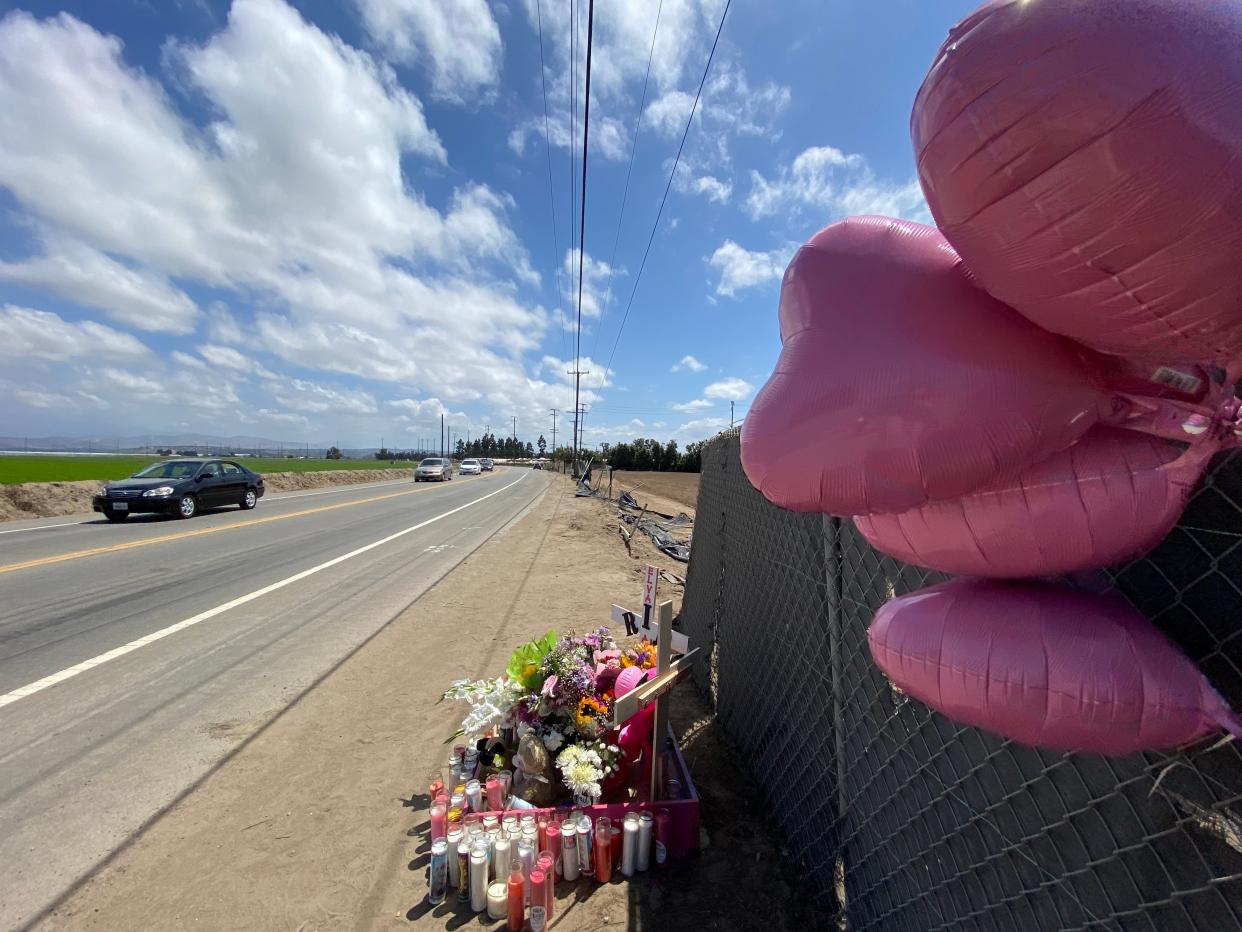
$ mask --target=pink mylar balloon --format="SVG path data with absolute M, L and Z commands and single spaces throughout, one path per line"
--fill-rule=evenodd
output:
M 929 503 L 905 513 L 855 517 L 855 524 L 874 547 L 903 561 L 950 573 L 999 578 L 1059 575 L 1117 564 L 1152 549 L 1174 527 L 1217 444 L 1208 441 L 1185 451 L 1161 438 L 1098 425 L 1071 447 L 1012 476 L 993 481 L 958 499 Z
M 957 579 L 888 601 L 878 612 L 869 631 L 869 648 L 879 668 L 902 690 L 950 718 L 1035 747 L 1116 755 L 1180 746 L 1222 728 L 1242 738 L 1242 724 L 1190 660 L 1133 608 L 1117 597 L 1081 592 L 1053 583 Z
M 904 511 L 925 502 L 958 497 L 1011 470 L 1064 449 L 1113 409 L 1104 389 L 1098 356 L 1059 336 L 1045 332 L 988 295 L 969 278 L 955 252 L 935 228 L 889 218 L 863 217 L 841 221 L 819 232 L 797 252 L 784 275 L 779 312 L 783 348 L 773 374 L 758 395 L 742 427 L 742 462 L 749 481 L 771 501 L 788 509 L 846 515 Z
M 951 29 L 918 93 L 910 121 L 919 177 L 935 220 L 985 289 L 1041 326 L 1104 352 L 1167 361 L 1229 361 L 1242 354 L 1242 278 L 1236 271 L 1242 243 L 1242 116 L 1236 93 L 1242 85 L 1242 4 L 1218 0 L 992 0 Z

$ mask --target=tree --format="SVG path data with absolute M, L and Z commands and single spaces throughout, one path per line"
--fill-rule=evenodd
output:
M 456 456 L 460 459 L 465 457 L 466 453 L 466 445 L 463 439 L 459 438 L 456 444 Z
M 326 459 L 331 460 L 338 460 L 342 459 L 342 452 L 337 446 L 331 446 L 326 453 Z
M 541 434 L 538 439 L 537 444 L 540 458 L 546 455 L 547 442 L 543 435 Z

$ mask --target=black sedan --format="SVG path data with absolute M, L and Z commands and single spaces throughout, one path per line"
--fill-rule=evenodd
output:
M 193 517 L 200 510 L 227 505 L 238 505 L 243 509 L 253 509 L 265 491 L 262 476 L 233 461 L 210 459 L 206 460 L 172 460 L 154 464 L 124 480 L 108 482 L 93 498 L 93 510 L 102 513 L 109 521 L 120 522 L 135 513 L 161 513 L 183 518 Z

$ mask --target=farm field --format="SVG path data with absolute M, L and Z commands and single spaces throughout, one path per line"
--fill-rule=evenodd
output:
M 100 455 L 96 456 L 64 455 L 23 455 L 0 455 L 0 485 L 91 480 L 105 480 L 125 478 L 162 458 L 156 455 Z M 246 457 L 238 460 L 251 469 L 260 473 L 290 472 L 299 473 L 329 470 L 345 470 L 401 468 L 410 469 L 415 463 L 368 460 L 342 460 L 267 458 Z

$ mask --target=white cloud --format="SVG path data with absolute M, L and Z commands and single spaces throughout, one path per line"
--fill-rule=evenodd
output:
M 62 361 L 81 358 L 136 359 L 147 355 L 149 351 L 145 345 L 131 335 L 93 321 L 69 322 L 54 313 L 6 304 L 0 311 L 0 357 Z
M 272 383 L 269 387 L 270 395 L 283 407 L 297 412 L 312 413 L 334 412 L 363 415 L 374 414 L 378 409 L 375 399 L 369 392 L 319 384 L 308 380 L 293 379 L 286 382 Z
M 715 290 L 718 295 L 734 296 L 738 290 L 758 285 L 768 281 L 780 280 L 793 250 L 779 249 L 768 252 L 749 251 L 729 238 L 708 258 L 708 264 L 720 272 L 720 279 Z
M 833 218 L 863 214 L 877 214 L 927 222 L 930 215 L 917 179 L 895 184 L 880 181 L 863 155 L 845 153 L 831 146 L 819 146 L 806 149 L 797 155 L 790 165 L 782 168 L 772 180 L 755 171 L 751 172 L 752 188 L 746 200 L 746 210 L 753 220 L 797 209 L 812 209 Z
M 708 367 L 692 355 L 687 354 L 681 358 L 681 360 L 670 368 L 670 372 L 676 372 L 684 370 L 692 372 L 700 372 L 705 371 Z
M 164 60 L 180 83 L 175 100 L 149 75 L 125 64 L 120 42 L 65 14 L 42 20 L 17 11 L 0 19 L 0 180 L 48 246 L 34 261 L 49 267 L 61 257 L 52 243 L 73 243 L 110 274 L 126 269 L 156 307 L 177 308 L 175 279 L 220 291 L 225 301 L 208 309 L 203 344 L 255 353 L 267 352 L 301 368 L 401 383 L 403 391 L 433 393 L 451 402 L 475 400 L 526 413 L 564 402 L 563 385 L 530 377 L 522 356 L 538 349 L 551 324 L 547 309 L 522 299 L 520 289 L 538 282 L 523 244 L 508 223 L 513 198 L 485 186 L 463 181 L 441 209 L 430 207 L 418 187 L 428 165 L 437 173 L 448 157 L 415 95 L 400 86 L 390 67 L 314 27 L 282 0 L 234 0 L 226 26 L 197 45 L 169 45 Z M 213 120 L 202 129 L 176 111 L 176 101 L 193 94 Z M 182 372 L 195 367 L 178 357 Z
M 730 400 L 743 400 L 753 392 L 754 386 L 741 378 L 731 377 L 708 384 L 703 393 L 706 398 Z
M 357 0 L 365 27 L 370 35 L 393 60 L 420 66 L 429 73 L 436 96 L 459 102 L 494 88 L 499 82 L 503 53 L 500 29 L 485 0 Z
M 220 304 L 209 309 L 208 314 L 208 335 L 212 341 L 219 343 L 242 343 L 245 338 L 242 326 L 228 308 Z
M 193 331 L 199 309 L 192 299 L 162 276 L 130 268 L 87 246 L 70 240 L 55 240 L 47 245 L 47 254 L 15 262 L 0 262 L 0 280 L 42 288 L 61 294 L 79 304 L 104 311 L 115 320 L 142 330 L 183 334 Z
M 211 365 L 242 373 L 252 373 L 266 379 L 274 379 L 279 377 L 259 363 L 232 347 L 218 344 L 207 344 L 199 347 L 199 353 Z
M 677 428 L 676 433 L 680 443 L 694 442 L 712 436 L 729 427 L 730 423 L 728 418 L 716 417 L 710 417 L 692 420 L 682 424 Z
M 706 399 L 700 398 L 688 402 L 672 404 L 671 407 L 675 410 L 685 413 L 691 413 L 709 408 L 713 406 L 713 402 Z
M 732 193 L 732 184 L 720 181 L 712 175 L 695 177 L 690 183 L 691 189 L 694 193 L 705 194 L 709 200 L 715 203 L 727 203 Z
M 593 258 L 590 253 L 585 253 L 582 271 L 582 312 L 584 317 L 595 318 L 600 316 L 606 301 L 611 297 L 607 292 L 608 283 L 612 284 L 614 291 L 618 280 L 627 274 L 624 268 L 613 269 L 607 262 Z M 566 306 L 566 314 L 576 313 L 578 294 L 579 272 L 578 264 L 580 250 L 576 248 L 566 251 L 562 269 L 562 291 Z

